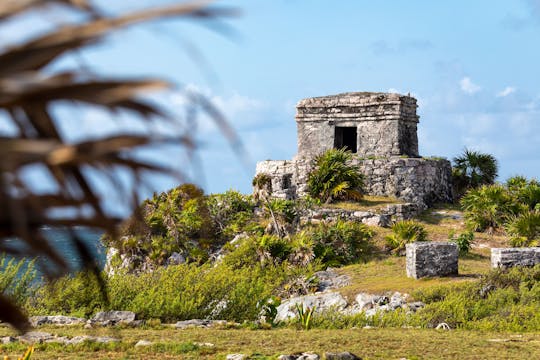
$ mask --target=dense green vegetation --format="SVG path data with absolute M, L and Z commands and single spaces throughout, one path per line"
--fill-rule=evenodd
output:
M 512 177 L 504 184 L 485 185 L 467 192 L 460 201 L 463 209 L 467 226 L 470 230 L 477 231 L 500 232 L 505 231 L 509 235 L 512 246 L 535 246 L 540 238 L 540 183 L 536 180 L 528 180 L 522 177 Z
M 98 311 L 110 309 L 134 311 L 142 319 L 164 322 L 196 318 L 222 319 L 234 321 L 256 328 L 292 326 L 305 329 L 312 328 L 336 329 L 368 326 L 432 328 L 443 321 L 453 328 L 498 331 L 540 331 L 540 267 L 487 271 L 489 259 L 471 247 L 476 238 L 487 239 L 479 231 L 508 234 L 508 245 L 533 245 L 539 238 L 540 186 L 536 180 L 515 177 L 502 184 L 483 185 L 469 190 L 462 199 L 465 228 L 456 220 L 447 228 L 416 220 L 398 221 L 390 229 L 372 228 L 360 223 L 342 220 L 328 221 L 304 217 L 321 202 L 310 197 L 295 201 L 269 198 L 270 181 L 259 176 L 254 196 L 247 196 L 232 190 L 222 194 L 206 195 L 194 185 L 187 184 L 155 196 L 141 205 L 139 213 L 124 224 L 119 239 L 103 239 L 107 244 L 120 250 L 115 261 L 115 275 L 103 277 L 108 300 L 101 296 L 99 282 L 89 273 L 81 273 L 45 284 L 35 283 L 34 263 L 24 268 L 22 262 L 0 261 L 0 291 L 22 305 L 29 314 L 62 314 L 88 317 Z M 421 283 L 412 279 L 409 292 L 414 300 L 425 302 L 426 306 L 415 313 L 400 310 L 369 316 L 364 314 L 348 315 L 331 312 L 316 314 L 310 309 L 299 308 L 300 322 L 288 324 L 276 324 L 272 320 L 281 299 L 316 291 L 318 285 L 313 273 L 328 267 L 342 267 L 362 278 L 368 288 L 351 287 L 342 289 L 349 297 L 367 289 L 399 290 L 385 276 L 385 271 L 403 276 L 403 262 L 391 255 L 402 255 L 405 243 L 432 240 L 440 230 L 445 238 L 457 243 L 466 264 L 486 263 L 480 272 L 469 271 L 465 278 L 445 282 L 431 279 Z M 180 264 L 169 264 L 168 257 L 175 252 L 182 254 L 186 261 Z M 138 259 L 130 268 L 120 266 L 126 257 Z M 138 266 L 143 262 L 151 263 L 153 271 L 142 271 Z M 371 276 L 364 266 L 376 268 Z M 262 314 L 266 317 L 266 323 L 257 322 Z M 339 203 L 352 207 L 354 203 Z

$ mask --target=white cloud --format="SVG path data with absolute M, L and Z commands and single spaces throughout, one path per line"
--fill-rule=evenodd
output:
M 517 89 L 511 86 L 507 86 L 506 88 L 498 93 L 497 94 L 496 96 L 499 97 L 505 97 L 515 92 L 516 90 Z
M 465 77 L 460 80 L 460 86 L 462 91 L 470 95 L 480 91 L 482 88 L 478 85 L 472 82 L 472 81 L 469 77 Z

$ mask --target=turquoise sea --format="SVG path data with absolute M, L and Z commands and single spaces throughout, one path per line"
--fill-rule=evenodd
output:
M 75 271 L 81 268 L 81 262 L 76 250 L 70 240 L 69 234 L 66 230 L 49 228 L 46 227 L 41 230 L 45 236 L 53 247 L 59 251 L 67 260 L 71 270 Z M 80 238 L 83 240 L 90 250 L 93 256 L 97 261 L 100 267 L 103 268 L 105 261 L 105 250 L 100 240 L 102 233 L 99 231 L 80 227 L 75 229 Z M 24 245 L 17 239 L 6 239 L 6 245 L 10 247 L 20 248 L 24 249 Z M 50 265 L 45 262 L 45 266 Z

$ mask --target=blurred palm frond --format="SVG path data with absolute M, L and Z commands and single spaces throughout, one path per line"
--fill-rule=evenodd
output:
M 127 129 L 119 134 L 70 142 L 62 133 L 54 107 L 59 103 L 66 105 L 83 104 L 113 112 L 124 111 L 134 114 L 138 121 L 148 122 L 158 118 L 171 124 L 171 129 L 181 128 L 173 125 L 177 121 L 159 106 L 141 98 L 141 94 L 151 90 L 167 89 L 171 85 L 165 80 L 147 78 L 120 78 L 89 75 L 81 69 L 51 71 L 49 65 L 68 53 L 72 53 L 102 40 L 116 30 L 139 23 L 163 18 L 180 17 L 203 19 L 214 19 L 235 14 L 235 9 L 211 7 L 212 1 L 193 1 L 114 16 L 105 16 L 90 0 L 8 0 L 0 3 L 0 24 L 53 5 L 83 14 L 85 19 L 78 23 L 54 27 L 51 31 L 0 50 L 0 117 L 14 130 L 14 134 L 0 136 L 0 251 L 16 256 L 39 256 L 53 266 L 44 267 L 47 276 L 58 276 L 69 270 L 66 260 L 48 241 L 41 231 L 44 226 L 62 227 L 85 226 L 101 229 L 113 235 L 120 220 L 107 213 L 100 194 L 86 169 L 92 169 L 108 178 L 118 192 L 132 195 L 126 201 L 134 207 L 139 203 L 136 190 L 143 182 L 143 175 L 149 173 L 183 176 L 182 171 L 133 156 L 131 150 L 166 144 L 174 144 L 189 152 L 195 148 L 193 135 L 189 130 L 164 136 L 156 134 L 135 135 Z M 24 170 L 38 166 L 52 180 L 54 190 L 39 194 L 28 184 L 23 175 Z M 26 329 L 28 324 L 22 312 L 6 298 L 0 296 L 0 321 L 9 322 L 20 330 Z M 236 136 L 223 118 L 207 100 L 199 96 L 190 95 L 187 100 L 199 106 L 211 116 L 234 145 L 238 143 Z M 71 239 L 86 267 L 98 271 L 88 249 L 72 230 Z M 131 176 L 133 186 L 131 190 L 114 178 L 119 170 Z M 8 247 L 7 238 L 18 238 L 25 244 L 25 249 Z

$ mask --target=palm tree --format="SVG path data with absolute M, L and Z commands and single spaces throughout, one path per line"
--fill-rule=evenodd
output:
M 498 174 L 498 164 L 496 158 L 492 155 L 470 150 L 466 148 L 462 154 L 454 158 L 453 175 L 454 184 L 457 195 L 459 199 L 467 190 L 485 185 L 493 184 Z
M 343 149 L 330 149 L 316 157 L 313 162 L 314 169 L 308 176 L 308 189 L 309 193 L 312 197 L 317 198 L 324 202 L 329 203 L 335 200 L 360 200 L 362 197 L 363 177 L 358 168 L 350 163 L 353 156 L 349 150 Z
M 37 256 L 53 265 L 42 268 L 49 277 L 59 276 L 69 270 L 65 257 L 50 245 L 41 230 L 43 226 L 66 227 L 72 234 L 71 239 L 86 267 L 98 274 L 98 269 L 86 246 L 72 229 L 76 224 L 104 230 L 113 236 L 120 219 L 112 216 L 105 210 L 103 196 L 96 187 L 95 176 L 101 176 L 135 209 L 140 200 L 137 195 L 142 186 L 147 186 L 145 177 L 149 172 L 182 177 L 183 169 L 173 170 L 160 164 L 137 157 L 131 150 L 175 143 L 181 151 L 191 152 L 194 148 L 193 136 L 186 120 L 173 118 L 158 106 L 139 96 L 148 90 L 171 88 L 169 83 L 160 79 L 103 77 L 98 74 L 89 74 L 86 68 L 64 70 L 48 66 L 64 56 L 99 42 L 116 30 L 139 23 L 165 17 L 181 17 L 209 19 L 231 14 L 230 10 L 211 7 L 208 0 L 193 1 L 115 16 L 111 16 L 97 8 L 90 0 L 22 0 L 0 2 L 0 23 L 17 21 L 29 13 L 53 5 L 76 14 L 80 22 L 60 26 L 54 22 L 50 31 L 12 44 L 0 44 L 0 118 L 13 129 L 12 135 L 0 135 L 0 252 L 15 256 Z M 138 121 L 149 129 L 148 134 L 134 135 L 127 128 L 119 135 L 87 139 L 74 143 L 68 141 L 61 131 L 57 114 L 53 109 L 58 103 L 71 106 L 80 104 L 109 110 L 113 114 L 121 111 L 133 113 L 133 121 Z M 29 326 L 22 312 L 6 297 L 0 296 L 0 320 L 12 324 L 21 331 Z M 196 94 L 188 94 L 189 104 L 210 114 L 233 143 L 238 141 L 222 117 L 206 99 Z M 52 180 L 52 191 L 37 193 L 24 176 L 27 169 L 36 169 Z M 152 132 L 152 125 L 159 121 L 167 123 L 170 129 L 188 129 L 184 131 L 173 131 L 166 137 Z M 20 238 L 28 250 L 22 251 L 8 246 L 7 238 Z M 120 172 L 130 177 L 129 186 L 117 178 Z

